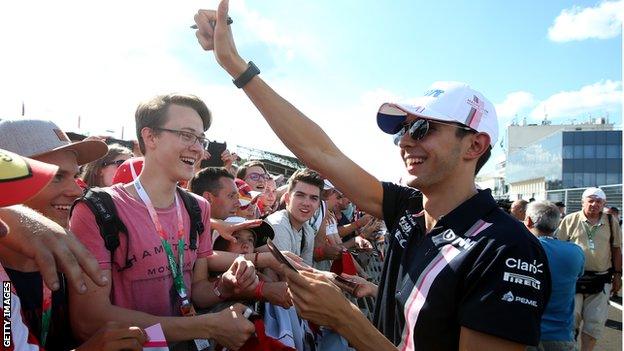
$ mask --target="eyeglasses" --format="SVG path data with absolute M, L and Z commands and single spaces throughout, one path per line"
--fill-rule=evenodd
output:
M 468 131 L 475 132 L 473 129 L 466 126 L 455 124 L 429 120 L 425 119 L 419 119 L 404 125 L 393 137 L 395 145 L 398 145 L 401 138 L 408 132 L 412 139 L 416 140 L 420 140 L 426 136 L 429 131 L 430 123 L 446 125 L 454 127 Z
M 250 179 L 254 181 L 267 180 L 271 179 L 270 175 L 263 173 L 252 172 L 252 173 L 247 174 L 245 178 L 248 179 Z
M 102 163 L 102 167 L 107 167 L 111 165 L 115 165 L 117 167 L 121 166 L 126 160 L 122 159 L 118 160 L 105 162 Z
M 155 127 L 154 130 L 158 130 L 173 133 L 178 135 L 181 142 L 186 146 L 191 146 L 198 142 L 199 142 L 201 146 L 205 149 L 209 144 L 209 140 L 203 136 L 198 136 L 190 132 L 179 130 L 168 129 L 166 128 Z

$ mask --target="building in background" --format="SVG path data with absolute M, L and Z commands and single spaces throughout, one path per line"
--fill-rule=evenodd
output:
M 608 203 L 618 207 L 622 207 L 622 130 L 613 130 L 613 125 L 600 122 L 591 124 L 510 126 L 508 130 L 508 149 L 505 172 L 505 181 L 508 186 L 508 195 L 511 200 L 522 198 L 548 199 L 552 201 L 563 201 L 567 203 L 569 212 L 580 207 L 580 196 L 583 188 L 596 186 L 601 187 L 608 193 Z M 579 191 L 578 198 L 571 192 Z M 563 189 L 576 189 L 568 191 Z
M 287 180 L 296 170 L 305 168 L 305 165 L 295 157 L 283 155 L 262 150 L 244 146 L 238 145 L 237 144 L 236 149 L 237 154 L 244 160 L 258 160 L 263 163 L 269 173 L 276 174 L 283 174 Z
M 506 161 L 504 160 L 497 163 L 494 170 L 490 172 L 483 174 L 479 173 L 476 177 L 475 182 L 477 186 L 481 189 L 489 188 L 492 192 L 492 196 L 497 200 L 506 199 L 508 198 L 508 187 L 505 181 L 505 169 Z

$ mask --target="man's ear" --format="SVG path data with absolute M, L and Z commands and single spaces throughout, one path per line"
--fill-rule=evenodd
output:
M 155 138 L 156 140 L 156 134 L 155 134 L 153 129 L 148 127 L 143 127 L 145 128 L 142 128 L 140 133 L 144 143 L 145 147 L 146 150 L 155 148 L 156 143 Z
M 215 196 L 211 193 L 207 191 L 205 191 L 202 193 L 202 197 L 203 197 L 212 205 L 214 204 Z
M 285 192 L 283 196 L 284 196 L 284 200 L 286 205 L 288 206 L 290 201 L 290 192 L 286 191 L 288 192 Z
M 487 152 L 490 146 L 490 142 L 491 140 L 489 135 L 485 133 L 477 133 L 470 136 L 469 141 L 470 139 L 470 144 L 467 150 L 463 156 L 468 160 L 478 159 Z
M 531 216 L 525 216 L 525 218 L 524 222 L 526 227 L 530 229 L 532 229 L 535 225 L 535 224 L 530 217 Z

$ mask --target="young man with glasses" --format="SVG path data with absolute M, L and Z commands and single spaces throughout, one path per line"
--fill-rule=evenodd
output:
M 118 184 L 106 189 L 112 197 L 118 217 L 127 229 L 127 233 L 119 233 L 119 245 L 112 253 L 106 248 L 93 214 L 84 202 L 76 204 L 71 220 L 71 227 L 78 237 L 92 252 L 112 282 L 102 289 L 88 280 L 89 293 L 82 295 L 70 294 L 70 300 L 74 332 L 81 338 L 87 338 L 107 321 L 111 320 L 126 324 L 131 323 L 144 327 L 160 323 L 168 342 L 177 342 L 191 340 L 215 339 L 223 346 L 233 349 L 239 348 L 254 330 L 253 324 L 243 317 L 244 306 L 237 305 L 216 314 L 194 315 L 191 303 L 203 308 L 220 301 L 225 278 L 228 285 L 235 285 L 243 291 L 258 283 L 252 263 L 234 255 L 213 255 L 210 233 L 210 210 L 208 202 L 204 198 L 194 195 L 201 210 L 201 217 L 205 230 L 197 236 L 196 248 L 191 247 L 189 231 L 191 221 L 177 189 L 177 182 L 192 179 L 194 168 L 204 155 L 204 149 L 207 143 L 204 133 L 211 124 L 211 113 L 201 99 L 191 95 L 171 94 L 156 97 L 138 106 L 135 117 L 138 142 L 144 157 L 143 167 L 138 178 L 129 184 Z M 208 257 L 213 267 L 230 273 L 216 283 L 208 281 Z
M 238 170 L 236 177 L 243 180 L 252 187 L 253 190 L 261 192 L 265 192 L 264 191 L 266 184 L 270 177 L 263 163 L 259 161 L 248 161 L 241 166 Z
M 214 50 L 216 61 L 232 76 L 237 87 L 242 88 L 286 146 L 303 162 L 322 173 L 362 210 L 385 221 L 389 230 L 390 240 L 379 289 L 373 325 L 340 292 L 323 274 L 285 271 L 295 304 L 302 317 L 321 325 L 328 325 L 341 334 L 358 350 L 427 350 L 523 350 L 526 345 L 535 345 L 539 342 L 540 321 L 550 290 L 550 281 L 545 254 L 539 243 L 522 224 L 499 210 L 489 190 L 478 191 L 475 186 L 475 174 L 487 159 L 492 145 L 496 144 L 498 129 L 495 107 L 479 93 L 462 84 L 440 82 L 412 105 L 384 103 L 378 112 L 378 123 L 382 130 L 393 135 L 409 176 L 408 187 L 378 181 L 342 153 L 320 127 L 275 92 L 258 76 L 259 70 L 253 63 L 247 63 L 238 55 L 230 28 L 226 23 L 228 0 L 222 0 L 217 11 L 201 10 L 195 15 L 199 43 L 205 50 Z

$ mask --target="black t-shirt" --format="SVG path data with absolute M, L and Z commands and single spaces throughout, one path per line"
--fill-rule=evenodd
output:
M 40 338 L 41 334 L 43 283 L 42 277 L 39 272 L 21 272 L 4 267 L 20 300 L 24 321 L 33 335 L 41 342 Z M 66 283 L 63 276 L 59 274 L 59 279 L 61 288 L 52 292 L 52 315 L 45 347 L 46 350 L 68 350 L 76 348 L 79 344 L 73 336 L 69 319 L 69 309 Z
M 382 274 L 374 317 L 374 324 L 389 340 L 407 350 L 457 350 L 461 326 L 526 345 L 537 345 L 539 341 L 541 316 L 550 295 L 550 276 L 546 256 L 539 242 L 521 223 L 500 210 L 488 190 L 481 191 L 439 220 L 431 232 L 426 234 L 421 193 L 417 190 L 383 182 L 383 212 L 390 241 Z

